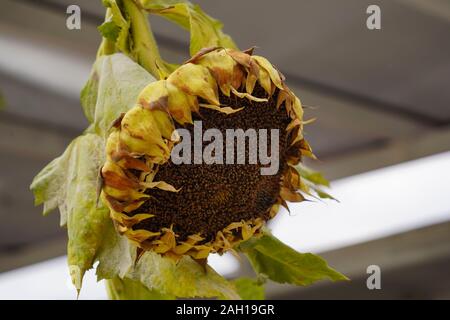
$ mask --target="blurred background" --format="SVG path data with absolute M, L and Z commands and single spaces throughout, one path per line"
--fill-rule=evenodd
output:
M 267 288 L 267 298 L 304 299 L 315 298 L 410 299 L 425 298 L 450 299 L 450 55 L 450 2 L 446 0 L 357 0 L 211 1 L 195 1 L 208 13 L 224 22 L 226 31 L 235 39 L 241 49 L 257 46 L 257 53 L 266 56 L 285 74 L 288 84 L 307 107 L 306 118 L 318 118 L 316 122 L 306 127 L 306 135 L 320 160 L 309 165 L 324 172 L 333 182 L 332 192 L 341 202 L 318 202 L 292 206 L 290 215 L 283 211 L 272 225 L 275 234 L 298 250 L 319 253 L 335 268 L 350 277 L 353 281 L 338 284 L 322 282 L 305 289 L 271 284 Z M 76 0 L 0 0 L 0 91 L 6 104 L 0 113 L 0 298 L 76 298 L 75 292 L 70 287 L 65 262 L 66 231 L 59 228 L 59 216 L 57 212 L 43 219 L 40 208 L 34 208 L 29 184 L 39 170 L 64 150 L 66 145 L 87 126 L 79 102 L 79 93 L 89 74 L 100 40 L 96 27 L 102 22 L 104 11 L 100 1 Z M 151 22 L 164 59 L 181 63 L 188 55 L 188 33 L 153 15 Z M 221 260 L 214 257 L 212 264 L 226 275 L 251 274 L 247 265 L 227 257 Z M 66 25 L 66 8 L 71 3 L 81 7 L 81 30 L 67 30 Z M 366 9 L 371 3 L 381 7 L 381 30 L 368 30 Z M 105 298 L 104 290 L 90 274 L 80 298 Z M 381 271 L 381 289 L 369 290 L 367 286 L 367 267 L 377 265 Z

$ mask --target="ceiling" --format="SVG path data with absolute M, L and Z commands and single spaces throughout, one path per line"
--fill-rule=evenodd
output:
M 207 12 L 225 23 L 225 31 L 233 36 L 241 49 L 257 45 L 257 53 L 266 56 L 286 75 L 288 83 L 307 107 L 306 117 L 319 119 L 306 127 L 306 134 L 320 160 L 315 165 L 334 179 L 450 149 L 450 30 L 450 2 L 443 0 L 384 0 L 343 0 L 287 1 L 249 0 L 207 1 L 195 1 Z M 28 187 L 32 178 L 44 165 L 63 151 L 67 143 L 87 126 L 79 104 L 79 92 L 87 78 L 100 40 L 96 27 L 101 23 L 104 10 L 100 1 L 76 0 L 15 1 L 4 0 L 0 13 L 0 89 L 6 101 L 6 107 L 0 114 L 0 219 L 9 222 L 0 224 L 0 271 L 64 252 L 64 230 L 59 230 L 57 214 L 42 219 L 39 208 L 35 208 Z M 188 55 L 188 33 L 153 15 L 150 19 L 163 56 L 169 61 L 182 62 Z M 79 4 L 82 14 L 82 29 L 72 31 L 65 29 L 66 7 L 70 4 Z M 382 14 L 382 30 L 367 30 L 366 24 L 368 4 L 379 4 Z M 40 248 L 39 253 L 29 248 Z

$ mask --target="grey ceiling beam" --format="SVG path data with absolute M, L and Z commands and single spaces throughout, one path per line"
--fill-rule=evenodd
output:
M 312 91 L 322 93 L 339 100 L 346 101 L 359 107 L 402 118 L 431 127 L 438 127 L 450 124 L 450 119 L 437 119 L 422 113 L 416 112 L 401 105 L 398 105 L 383 101 L 371 96 L 361 94 L 321 82 L 284 72 L 284 73 L 290 84 L 300 87 L 303 87 Z
M 417 159 L 450 150 L 450 125 L 448 127 L 432 130 L 387 142 L 381 145 L 368 147 L 349 153 L 343 153 L 327 158 L 322 159 L 313 163 L 314 167 L 322 171 L 331 179 L 336 179 L 381 168 L 403 162 Z
M 428 14 L 436 18 L 444 20 L 450 22 L 450 4 L 448 0 L 396 0 L 406 6 L 413 8 L 416 10 L 426 14 Z

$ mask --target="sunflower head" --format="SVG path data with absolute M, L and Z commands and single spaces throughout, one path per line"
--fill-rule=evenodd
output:
M 205 259 L 211 253 L 223 253 L 241 242 L 259 234 L 267 221 L 276 215 L 280 205 L 286 206 L 286 201 L 296 202 L 304 200 L 297 190 L 301 188 L 300 176 L 294 166 L 300 162 L 302 156 L 312 156 L 311 150 L 303 135 L 303 112 L 300 101 L 287 87 L 281 74 L 266 58 L 252 54 L 252 50 L 242 51 L 215 47 L 202 50 L 164 79 L 150 84 L 139 95 L 136 105 L 114 122 L 106 147 L 107 157 L 101 173 L 103 179 L 102 198 L 107 205 L 118 232 L 125 235 L 143 250 L 150 250 L 177 259 L 184 255 L 188 255 L 195 259 Z M 182 129 L 195 135 L 195 129 L 203 133 L 212 128 L 225 137 L 229 129 L 278 131 L 277 147 L 278 169 L 275 174 L 263 175 L 260 171 L 268 164 L 260 160 L 245 162 L 233 161 L 197 162 L 194 154 L 182 155 L 194 160 L 190 163 L 175 164 L 170 154 L 182 140 L 179 133 Z M 234 160 L 242 153 L 244 157 L 249 155 L 250 146 L 244 150 L 232 146 Z M 208 143 L 201 141 L 201 147 L 207 149 Z M 266 142 L 265 148 L 270 149 L 271 142 Z

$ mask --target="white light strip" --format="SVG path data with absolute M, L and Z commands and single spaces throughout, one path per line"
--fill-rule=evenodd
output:
M 323 203 L 319 202 L 290 204 L 291 216 L 284 210 L 274 219 L 272 226 L 273 233 L 284 242 L 298 250 L 304 251 L 321 252 L 387 236 L 398 233 L 450 220 L 450 151 L 435 155 L 350 177 L 333 182 L 331 192 L 341 203 L 329 201 Z
M 60 257 L 5 273 L 0 275 L 0 300 L 15 299 L 44 299 L 42 300 L 50 299 L 73 300 L 77 298 L 77 293 L 71 282 L 67 265 L 66 257 Z M 95 271 L 91 270 L 86 273 L 83 283 L 83 288 L 80 294 L 80 299 L 106 299 L 106 293 L 103 281 L 98 283 L 96 281 Z

